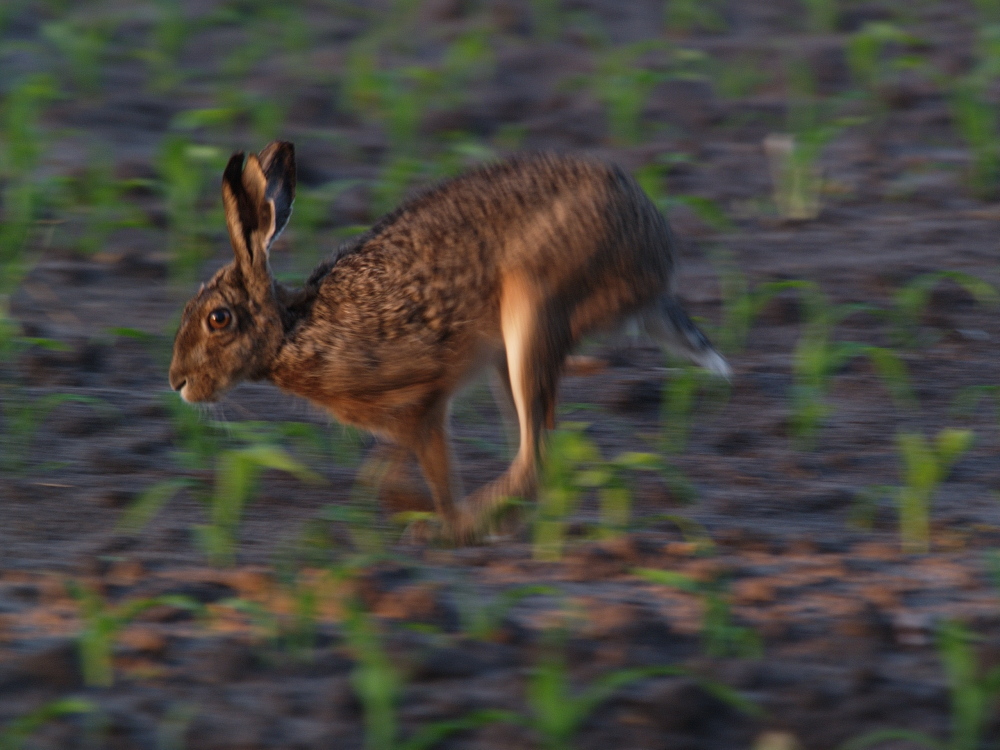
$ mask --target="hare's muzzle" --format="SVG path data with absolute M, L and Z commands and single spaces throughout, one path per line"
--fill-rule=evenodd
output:
M 187 385 L 187 379 L 173 373 L 169 373 L 169 382 L 172 389 L 180 393 L 181 397 L 184 398 L 183 390 Z

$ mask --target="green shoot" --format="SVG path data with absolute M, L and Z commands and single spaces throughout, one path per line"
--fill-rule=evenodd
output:
M 976 385 L 963 388 L 955 397 L 952 408 L 953 413 L 967 417 L 977 413 L 981 401 L 985 400 L 993 402 L 995 420 L 1000 424 L 1000 385 Z
M 764 652 L 760 637 L 752 628 L 733 624 L 728 595 L 718 582 L 702 583 L 684 574 L 673 571 L 653 569 L 636 569 L 634 573 L 652 583 L 671 587 L 702 597 L 704 611 L 702 625 L 702 642 L 705 653 L 712 657 L 727 657 L 760 658 Z
M 986 200 L 995 198 L 1000 187 L 1000 133 L 995 109 L 990 100 L 990 93 L 995 80 L 1000 71 L 1000 24 L 987 24 L 980 27 L 977 43 L 977 62 L 970 72 L 949 81 L 946 76 L 939 76 L 951 90 L 950 107 L 955 127 L 971 149 L 973 158 L 969 177 L 972 190 L 977 197 Z
M 203 221 L 198 209 L 198 205 L 206 184 L 208 171 L 216 173 L 221 157 L 221 152 L 213 147 L 197 146 L 180 136 L 170 135 L 163 141 L 157 163 L 166 200 L 175 275 L 182 279 L 193 278 L 208 252 L 202 235 Z
M 345 640 L 356 662 L 351 678 L 352 685 L 363 707 L 366 750 L 429 750 L 451 735 L 493 723 L 514 720 L 514 715 L 504 711 L 488 710 L 474 711 L 458 719 L 436 722 L 423 727 L 406 740 L 400 740 L 397 713 L 397 707 L 403 687 L 403 679 L 392 663 L 381 642 L 375 622 L 354 603 L 350 603 L 343 623 Z
M 811 282 L 790 280 L 767 282 L 751 289 L 744 274 L 728 253 L 719 253 L 716 258 L 716 265 L 719 271 L 722 302 L 722 322 L 716 335 L 723 350 L 728 353 L 737 353 L 745 349 L 747 338 L 755 320 L 770 301 L 783 292 L 807 290 L 811 288 Z
M 82 230 L 75 244 L 84 255 L 92 255 L 103 250 L 112 231 L 119 227 L 142 226 L 145 222 L 141 214 L 125 202 L 124 195 L 131 183 L 118 180 L 114 177 L 109 156 L 101 150 L 95 150 L 86 169 L 79 176 L 63 178 L 62 183 L 63 215 L 77 215 L 81 217 Z
M 122 630 L 143 612 L 154 607 L 164 605 L 200 612 L 201 605 L 188 597 L 169 595 L 139 599 L 112 606 L 91 589 L 82 587 L 71 581 L 67 586 L 69 592 L 80 606 L 83 628 L 78 638 L 81 666 L 85 685 L 93 687 L 110 687 L 114 684 L 113 651 L 116 638 Z
M 563 22 L 561 10 L 561 0 L 531 0 L 531 5 L 535 35 L 542 41 L 554 41 L 558 39 L 563 26 Z
M 846 52 L 848 65 L 855 83 L 873 100 L 877 100 L 878 89 L 888 78 L 891 72 L 920 65 L 919 61 L 912 56 L 898 56 L 891 59 L 886 58 L 886 49 L 892 46 L 914 46 L 918 41 L 914 36 L 903 31 L 893 24 L 885 22 L 868 22 L 858 31 L 853 34 L 848 43 Z
M 116 525 L 116 531 L 127 534 L 133 534 L 137 533 L 148 525 L 156 514 L 178 493 L 185 488 L 195 486 L 195 481 L 184 478 L 174 478 L 154 483 L 139 494 L 122 516 Z
M 677 33 L 688 34 L 694 31 L 721 32 L 726 29 L 726 22 L 720 10 L 720 3 L 716 0 L 667 0 L 665 7 L 665 23 L 668 30 Z
M 49 702 L 28 714 L 13 720 L 0 729 L 0 750 L 22 750 L 29 739 L 36 731 L 53 720 L 67 716 L 92 713 L 96 708 L 92 702 L 79 698 L 64 698 Z
M 822 33 L 835 31 L 839 15 L 838 0 L 803 0 L 806 12 L 806 28 L 810 31 Z
M 616 692 L 627 685 L 640 680 L 658 676 L 686 674 L 684 669 L 677 667 L 653 667 L 619 670 L 601 677 L 575 696 L 570 681 L 565 657 L 561 644 L 549 643 L 529 680 L 528 697 L 531 713 L 528 723 L 540 736 L 542 746 L 548 750 L 569 750 L 584 721 Z
M 252 499 L 258 477 L 264 468 L 283 471 L 309 482 L 323 482 L 322 478 L 297 461 L 281 448 L 275 445 L 259 444 L 224 451 L 217 457 L 215 467 L 215 484 L 210 500 L 210 523 L 195 527 L 200 544 L 213 564 L 219 566 L 232 565 L 235 561 L 235 548 L 240 520 L 246 504 Z
M 56 393 L 29 400 L 19 395 L 17 397 L 9 396 L 0 400 L 0 414 L 3 418 L 3 432 L 0 436 L 0 444 L 4 448 L 0 457 L 0 468 L 9 471 L 23 471 L 28 465 L 34 436 L 38 428 L 47 415 L 60 404 L 71 402 L 86 404 L 104 412 L 110 411 L 111 407 L 101 399 L 80 394 Z
M 868 356 L 899 407 L 909 408 L 915 401 L 910 388 L 905 363 L 893 350 L 851 342 L 836 341 L 832 339 L 833 329 L 846 317 L 858 311 L 869 309 L 863 305 L 831 305 L 816 285 L 802 285 L 806 313 L 802 332 L 793 356 L 792 430 L 804 448 L 812 448 L 818 428 L 830 410 L 825 401 L 829 388 L 831 377 L 850 360 L 858 356 Z
M 64 57 L 68 76 L 79 89 L 87 93 L 95 93 L 100 86 L 101 66 L 114 30 L 114 23 L 109 19 L 101 19 L 73 20 L 67 19 L 45 23 L 42 28 L 42 36 Z
M 701 370 L 688 366 L 680 368 L 675 374 L 669 375 L 664 383 L 664 392 L 661 409 L 662 437 L 662 449 L 666 454 L 681 454 L 686 449 L 691 417 L 693 412 L 698 391 L 706 379 Z
M 600 55 L 592 82 L 595 96 L 606 108 L 610 138 L 614 144 L 624 146 L 637 144 L 641 139 L 641 114 L 653 87 L 662 79 L 661 74 L 641 66 L 640 59 L 649 52 L 662 47 L 662 43 L 656 40 L 639 42 L 610 49 Z
M 951 468 L 971 447 L 974 436 L 970 430 L 945 429 L 939 432 L 934 445 L 929 444 L 923 435 L 915 433 L 898 433 L 897 440 L 905 486 L 898 488 L 897 495 L 900 534 L 903 551 L 913 553 L 925 553 L 929 551 L 930 541 L 930 507 L 939 485 L 947 476 Z
M 718 231 L 731 231 L 734 225 L 725 212 L 716 202 L 703 196 L 670 194 L 666 188 L 666 178 L 671 167 L 675 164 L 690 161 L 685 154 L 668 154 L 661 156 L 655 161 L 636 170 L 634 174 L 637 181 L 657 207 L 664 212 L 680 206 L 685 206 L 708 226 Z
M 780 217 L 793 222 L 815 219 L 820 213 L 823 181 L 819 160 L 826 145 L 847 127 L 859 123 L 857 118 L 838 118 L 833 115 L 830 102 L 820 99 L 814 92 L 815 87 L 810 71 L 801 63 L 791 67 L 789 74 L 791 91 L 789 100 L 787 133 L 770 135 L 763 141 L 773 182 L 773 197 Z
M 178 58 L 191 30 L 185 18 L 182 5 L 171 0 L 155 0 L 157 17 L 150 36 L 150 43 L 137 54 L 149 64 L 151 89 L 156 93 L 166 93 L 174 89 L 181 82 L 183 74 Z
M 944 270 L 919 275 L 900 288 L 893 296 L 893 307 L 887 314 L 892 327 L 891 335 L 895 344 L 912 348 L 928 341 L 920 335 L 919 328 L 920 320 L 929 302 L 933 290 L 943 281 L 950 281 L 960 286 L 980 303 L 994 307 L 1000 304 L 1000 294 L 993 286 L 977 277 L 960 271 Z
M 462 605 L 460 612 L 463 632 L 472 639 L 484 641 L 492 640 L 498 632 L 507 613 L 522 600 L 530 596 L 558 594 L 558 590 L 545 585 L 522 585 L 504 591 L 489 601 L 483 602 L 480 596 L 467 591 L 460 599 Z
M 601 459 L 596 447 L 585 435 L 581 424 L 571 423 L 551 432 L 547 438 L 546 456 L 533 531 L 533 554 L 535 559 L 552 561 L 560 559 L 565 542 L 567 519 L 574 509 L 582 491 L 580 479 L 581 468 L 597 464 Z
M 936 637 L 938 652 L 943 664 L 951 696 L 951 735 L 945 742 L 920 731 L 890 729 L 874 731 L 853 739 L 841 745 L 838 750 L 860 750 L 886 742 L 902 740 L 935 750 L 977 750 L 982 746 L 983 734 L 1000 692 L 1000 666 L 982 671 L 979 658 L 971 645 L 976 638 L 964 625 L 953 621 L 945 621 L 939 625 Z
M 27 269 L 25 253 L 44 190 L 35 173 L 35 168 L 45 147 L 42 129 L 39 122 L 45 104 L 57 96 L 57 88 L 50 76 L 36 75 L 11 88 L 0 108 L 0 175 L 3 185 L 0 201 L 0 322 L 7 317 L 7 297 L 17 286 Z

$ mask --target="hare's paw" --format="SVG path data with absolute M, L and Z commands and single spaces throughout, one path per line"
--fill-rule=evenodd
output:
M 464 546 L 474 544 L 481 541 L 485 535 L 481 515 L 468 505 L 465 504 L 455 509 L 452 517 L 442 530 L 442 540 L 454 546 Z

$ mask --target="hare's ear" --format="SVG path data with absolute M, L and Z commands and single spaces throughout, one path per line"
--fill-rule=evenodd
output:
M 252 273 L 255 263 L 265 259 L 255 258 L 254 250 L 255 246 L 254 238 L 259 232 L 261 221 L 259 202 L 245 188 L 243 178 L 245 156 L 242 151 L 232 155 L 223 173 L 222 192 L 227 226 L 237 265 L 248 275 Z M 266 225 L 271 225 L 271 220 L 268 216 Z
M 267 254 L 272 243 L 284 228 L 290 216 L 295 187 L 294 146 L 290 143 L 277 141 L 270 144 L 258 155 L 251 154 L 245 161 L 242 153 L 233 154 L 223 175 L 223 193 L 228 229 L 238 263 L 246 266 L 246 270 L 267 273 Z
M 265 197 L 273 203 L 275 222 L 274 233 L 269 242 L 273 242 L 285 227 L 291 214 L 293 201 L 295 196 L 296 176 L 294 145 L 290 142 L 273 141 L 262 150 L 257 157 L 266 179 Z

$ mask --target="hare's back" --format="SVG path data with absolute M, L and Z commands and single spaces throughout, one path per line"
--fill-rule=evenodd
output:
M 622 294 L 662 288 L 670 271 L 669 234 L 665 221 L 634 181 L 615 166 L 587 159 L 544 154 L 519 157 L 488 165 L 443 183 L 407 201 L 339 253 L 320 279 L 323 304 L 337 309 L 338 324 L 358 333 L 378 331 L 378 340 L 454 339 L 471 326 L 484 333 L 497 327 L 500 289 L 504 279 L 516 273 L 552 290 L 568 286 L 627 285 Z

